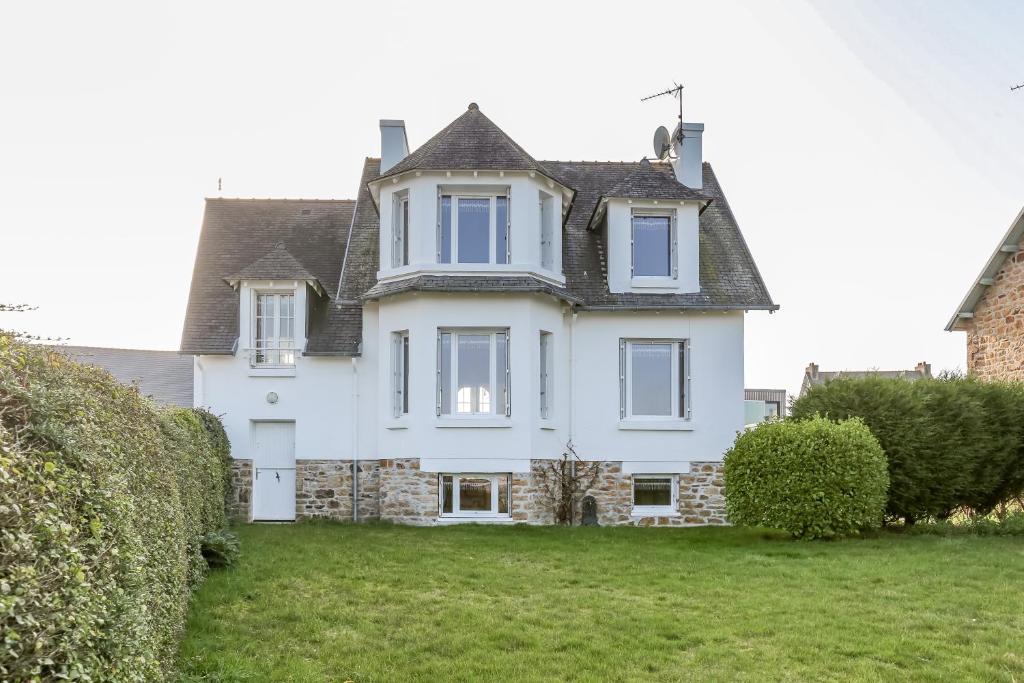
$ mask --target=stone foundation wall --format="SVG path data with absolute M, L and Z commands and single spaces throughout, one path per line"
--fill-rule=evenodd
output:
M 584 495 L 593 495 L 597 503 L 598 521 L 600 525 L 678 526 L 726 524 L 723 473 L 721 462 L 694 462 L 689 473 L 678 475 L 678 515 L 640 517 L 631 515 L 632 476 L 624 473 L 621 462 L 597 462 L 597 480 Z M 405 524 L 430 525 L 438 522 L 438 473 L 420 471 L 418 459 L 359 460 L 359 517 L 361 521 L 382 520 Z M 345 521 L 352 520 L 351 460 L 296 460 L 296 519 L 323 518 Z M 511 516 L 514 521 L 533 524 L 553 524 L 554 516 L 548 495 L 544 494 L 542 472 L 546 461 L 533 460 L 530 473 L 512 473 Z M 251 520 L 252 460 L 234 460 L 232 474 L 231 512 L 238 520 Z M 593 463 L 582 463 L 579 467 L 588 467 Z
M 242 522 L 250 522 L 252 517 L 252 506 L 253 462 L 248 459 L 233 459 L 230 477 L 230 490 L 228 494 L 228 514 L 230 518 Z
M 296 460 L 296 519 L 323 518 L 345 521 L 352 521 L 352 460 L 311 460 Z M 378 495 L 379 481 L 379 465 L 377 460 L 358 460 L 359 471 L 358 492 L 360 520 L 366 521 L 379 519 Z
M 968 372 L 983 379 L 1013 381 L 1024 380 L 1024 252 L 1019 252 L 1006 260 L 1003 267 L 975 307 L 973 318 L 965 321 L 964 327 L 967 333 L 967 362 Z

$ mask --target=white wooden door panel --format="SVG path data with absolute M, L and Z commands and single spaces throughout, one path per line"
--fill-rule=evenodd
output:
M 252 431 L 254 463 L 253 502 L 253 519 L 259 521 L 294 521 L 295 515 L 295 422 L 254 422 Z

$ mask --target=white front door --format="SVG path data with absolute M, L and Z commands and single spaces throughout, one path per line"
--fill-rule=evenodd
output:
M 278 421 L 272 422 L 257 422 L 252 423 L 254 473 L 253 492 L 253 518 L 257 521 L 293 521 L 295 517 L 295 423 Z

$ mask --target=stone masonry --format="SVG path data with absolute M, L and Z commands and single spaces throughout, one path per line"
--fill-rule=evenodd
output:
M 1002 268 L 975 307 L 973 319 L 965 320 L 963 326 L 967 334 L 967 360 L 968 372 L 983 379 L 1017 381 L 1024 380 L 1024 250 L 1007 258 Z
M 689 473 L 678 474 L 678 515 L 652 516 L 631 515 L 632 476 L 623 473 L 621 461 L 599 462 L 597 482 L 584 494 L 595 496 L 600 525 L 687 526 L 726 524 L 722 462 L 693 462 Z M 367 460 L 359 462 L 359 520 L 380 520 L 416 525 L 432 525 L 438 522 L 438 473 L 420 471 L 418 459 Z M 345 521 L 352 520 L 351 493 L 351 460 L 296 460 L 296 519 L 323 518 Z M 533 524 L 551 524 L 555 520 L 550 502 L 542 491 L 540 472 L 544 461 L 533 460 L 531 473 L 512 473 L 511 513 L 512 521 Z M 251 520 L 252 460 L 236 460 L 232 472 L 232 512 L 237 519 Z

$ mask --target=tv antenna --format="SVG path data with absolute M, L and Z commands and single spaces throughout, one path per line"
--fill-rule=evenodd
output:
M 668 95 L 671 95 L 677 98 L 678 102 L 679 110 L 678 116 L 679 120 L 679 125 L 677 129 L 677 139 L 681 142 L 683 138 L 682 125 L 682 91 L 684 86 L 673 81 L 674 87 L 652 95 L 641 98 L 641 102 Z
M 1010 90 L 1013 91 L 1024 88 L 1024 83 L 1023 83 L 1010 87 Z

